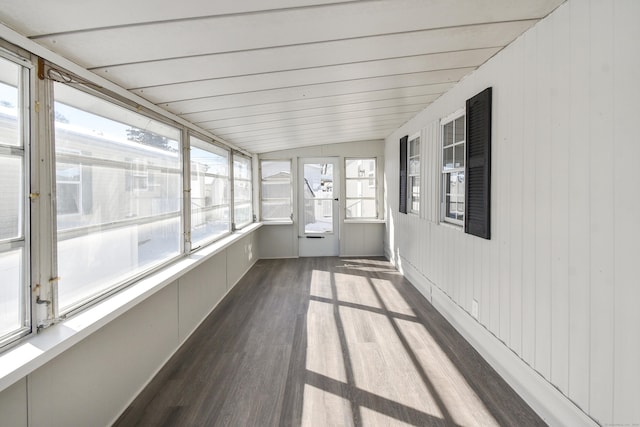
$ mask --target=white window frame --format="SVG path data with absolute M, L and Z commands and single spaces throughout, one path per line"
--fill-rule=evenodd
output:
M 379 164 L 379 159 L 374 156 L 366 156 L 364 157 L 345 157 L 344 161 L 345 177 L 345 220 L 353 221 L 379 219 L 380 215 L 379 202 L 378 172 Z M 347 211 L 347 206 L 350 200 L 373 200 L 376 208 L 375 216 L 348 216 Z M 370 174 L 357 177 L 348 177 L 347 172 L 347 162 L 356 160 L 367 161 L 375 161 L 373 175 Z M 369 181 L 367 182 L 368 188 L 374 188 L 374 196 L 370 197 L 350 196 L 348 192 L 348 182 L 351 181 L 361 182 L 365 180 Z M 371 184 L 373 180 L 373 185 Z
M 421 180 L 422 174 L 421 175 L 422 167 L 421 154 L 422 150 L 421 143 L 421 132 L 417 132 L 409 137 L 407 144 L 407 213 L 420 216 L 420 214 L 422 199 L 422 184 Z M 417 209 L 413 209 L 414 199 L 414 195 L 412 189 L 412 182 L 417 180 L 418 184 L 418 192 Z M 419 153 L 412 155 L 411 144 L 417 140 L 418 150 Z M 411 161 L 417 161 L 417 167 L 412 174 L 411 167 Z
M 21 146 L 5 145 L 0 146 L 2 153 L 14 157 L 21 156 L 23 175 L 21 180 L 22 192 L 21 205 L 19 209 L 19 223 L 21 227 L 21 236 L 0 243 L 0 251 L 22 248 L 21 283 L 21 298 L 18 309 L 20 314 L 20 327 L 11 331 L 0 337 L 0 349 L 27 335 L 32 332 L 32 324 L 33 302 L 30 291 L 32 259 L 31 250 L 31 217 L 32 213 L 30 200 L 31 170 L 30 164 L 31 154 L 30 138 L 32 126 L 30 108 L 33 98 L 32 92 L 34 88 L 33 80 L 34 66 L 26 57 L 6 51 L 0 44 L 0 58 L 20 66 L 20 78 L 18 90 L 19 102 L 18 111 L 20 122 Z
M 445 167 L 444 162 L 445 154 L 444 156 L 445 148 L 451 148 L 455 154 L 455 147 L 461 147 L 464 155 L 466 147 L 466 125 L 465 108 L 460 108 L 453 113 L 440 120 L 440 174 L 441 180 L 440 191 L 441 195 L 440 200 L 440 222 L 452 224 L 464 228 L 464 219 L 455 219 L 447 216 L 447 197 L 454 193 L 447 193 L 447 182 L 450 182 L 452 173 L 458 176 L 461 172 L 464 177 L 466 161 L 460 167 Z M 462 141 L 455 141 L 455 121 L 463 117 L 464 128 Z M 445 126 L 454 123 L 454 128 L 452 131 L 453 139 L 453 143 L 445 147 Z M 463 181 L 462 186 L 463 196 L 463 201 L 466 205 L 466 194 L 465 187 L 466 183 Z M 456 191 L 455 196 L 459 203 L 459 191 Z
M 239 230 L 253 222 L 253 158 L 236 151 L 231 152 L 232 162 L 232 174 L 233 178 L 232 187 L 233 198 L 232 202 L 233 206 L 232 219 L 232 230 Z M 236 219 L 236 207 L 235 182 L 238 181 L 249 182 L 249 198 L 248 202 L 251 208 L 251 212 L 248 221 L 239 224 Z M 235 172 L 235 159 L 236 157 L 248 160 L 249 164 L 249 179 L 236 177 Z M 243 203 L 247 203 L 247 201 L 240 201 Z
M 260 159 L 259 167 L 260 177 L 260 210 L 261 220 L 266 223 L 272 222 L 274 223 L 289 222 L 293 222 L 293 169 L 293 164 L 292 159 Z M 264 162 L 283 162 L 289 164 L 289 180 L 281 179 L 280 182 L 287 182 L 290 190 L 288 199 L 282 198 L 265 199 L 263 192 L 263 183 L 265 180 L 262 174 Z M 290 216 L 286 218 L 266 218 L 264 215 L 265 211 L 264 206 L 264 200 L 288 200 Z

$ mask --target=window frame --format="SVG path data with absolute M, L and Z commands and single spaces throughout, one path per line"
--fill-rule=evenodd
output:
M 233 195 L 232 200 L 233 209 L 232 220 L 232 230 L 239 230 L 254 222 L 253 197 L 253 161 L 252 157 L 244 154 L 237 151 L 233 150 L 231 154 L 232 160 L 231 162 L 233 167 L 232 178 L 233 176 L 232 183 L 233 188 L 232 191 Z M 249 220 L 239 224 L 236 219 L 236 206 L 237 202 L 236 195 L 236 181 L 249 182 L 249 199 L 239 201 L 243 204 L 249 203 L 250 211 Z M 236 157 L 243 159 L 248 160 L 248 166 L 249 178 L 237 178 L 235 172 L 235 161 Z
M 186 244 L 189 248 L 185 252 L 191 252 L 211 244 L 229 235 L 233 230 L 232 226 L 233 220 L 233 194 L 232 150 L 194 132 L 188 132 L 188 148 L 184 151 L 190 153 L 184 159 L 184 164 L 188 166 L 188 176 L 184 178 L 188 185 L 188 190 L 184 192 L 188 199 L 189 210 L 188 214 L 189 218 L 186 236 Z M 209 145 L 218 149 L 223 150 L 227 153 L 227 175 L 213 174 L 209 175 L 220 178 L 226 178 L 227 192 L 227 207 L 229 211 L 227 223 L 227 230 L 223 233 L 198 241 L 194 247 L 193 234 L 192 189 L 191 182 L 191 178 L 193 174 L 191 154 L 191 149 L 194 144 L 198 150 L 209 151 L 204 147 Z M 192 144 L 194 137 L 199 143 Z M 215 154 L 212 150 L 208 152 Z M 187 214 L 185 212 L 185 219 Z
M 452 192 L 447 192 L 447 183 L 450 182 L 452 173 L 458 176 L 461 172 L 465 176 L 466 158 L 466 112 L 464 108 L 461 108 L 445 117 L 440 120 L 440 178 L 441 182 L 440 189 L 440 222 L 450 224 L 459 227 L 464 231 L 464 210 L 462 211 L 463 219 L 453 218 L 447 216 L 447 195 L 451 196 Z M 465 159 L 463 165 L 458 167 L 446 168 L 444 164 L 445 158 L 445 148 L 452 148 L 455 161 L 455 157 L 456 147 L 462 147 L 463 158 Z M 456 136 L 455 122 L 461 118 L 464 125 L 463 132 L 463 137 L 461 141 L 456 141 Z M 453 123 L 452 135 L 453 139 L 451 144 L 445 146 L 445 127 Z M 456 191 L 456 206 L 459 202 L 461 196 L 465 206 L 467 201 L 465 184 L 464 181 L 462 187 L 463 195 Z
M 60 307 L 59 278 L 60 266 L 58 245 L 61 240 L 58 237 L 57 209 L 52 212 L 50 220 L 52 231 L 52 270 L 54 278 L 49 281 L 47 294 L 51 296 L 51 313 L 47 319 L 38 319 L 38 328 L 48 327 L 66 318 L 82 311 L 100 302 L 146 277 L 164 268 L 186 255 L 186 242 L 184 236 L 186 214 L 183 203 L 179 201 L 178 208 L 179 228 L 178 249 L 175 255 L 162 260 L 114 282 L 106 288 L 90 296 L 74 302 L 63 308 Z M 175 131 L 175 135 L 178 146 L 177 152 L 178 160 L 179 186 L 178 193 L 181 198 L 184 194 L 184 180 L 186 158 L 183 153 L 185 145 L 183 127 L 161 116 L 145 109 L 137 108 L 106 92 L 82 83 L 78 84 L 49 78 L 46 82 L 50 98 L 51 109 L 55 111 L 56 98 L 55 91 L 56 84 L 67 86 L 75 90 L 96 98 L 108 104 L 108 109 L 115 107 L 113 111 L 115 117 L 124 114 L 141 123 L 152 123 L 160 129 L 170 128 Z M 56 154 L 57 146 L 55 121 L 52 114 L 49 120 L 49 126 L 51 170 L 48 179 L 53 197 L 57 200 L 56 163 Z M 121 124 L 125 126 L 136 128 L 136 123 L 128 122 L 104 113 L 100 109 L 94 110 L 86 110 L 81 107 L 68 105 L 71 107 Z M 131 166 L 132 162 L 123 159 L 115 162 Z M 142 193 L 150 190 L 136 190 L 135 193 Z M 131 170 L 127 168 L 125 173 L 129 174 Z M 104 163 L 96 159 L 98 164 Z M 163 165 L 158 169 L 166 169 Z M 141 217 L 143 221 L 149 218 Z M 79 156 L 84 155 L 81 150 Z M 166 216 L 172 213 L 161 214 Z M 152 128 L 150 132 L 155 133 Z
M 294 210 L 293 183 L 293 161 L 289 158 L 283 159 L 259 159 L 260 183 L 260 211 L 261 221 L 265 223 L 283 223 L 281 222 L 293 223 Z M 276 179 L 279 181 L 283 182 L 288 182 L 289 192 L 288 198 L 273 198 L 265 199 L 264 194 L 263 187 L 265 179 L 263 177 L 263 164 L 266 162 L 280 162 L 289 164 L 289 176 L 288 180 L 282 179 Z M 287 218 L 268 218 L 264 216 L 265 212 L 264 205 L 264 200 L 287 200 L 290 214 Z
M 345 207 L 345 220 L 353 222 L 356 221 L 363 221 L 380 219 L 379 199 L 379 181 L 378 177 L 379 171 L 379 160 L 377 156 L 360 156 L 356 157 L 344 157 L 344 169 Z M 348 204 L 349 200 L 373 200 L 375 207 L 375 216 L 348 216 Z M 347 161 L 356 161 L 358 160 L 365 161 L 374 161 L 374 166 L 373 175 L 368 175 L 360 177 L 349 177 L 347 171 Z M 363 197 L 365 196 L 349 197 L 349 187 L 348 185 L 349 181 L 362 182 L 368 181 L 366 185 L 369 188 L 373 188 L 374 196 Z M 373 179 L 373 185 L 370 184 Z
M 422 140 L 421 136 L 421 132 L 417 132 L 409 136 L 407 143 L 407 213 L 419 216 L 421 211 L 422 195 L 422 149 L 421 145 Z M 413 209 L 413 205 L 415 200 L 412 185 L 416 180 L 418 184 L 418 190 L 417 209 Z M 418 149 L 418 153 L 412 156 L 411 143 L 417 141 Z M 411 172 L 411 163 L 412 159 L 418 162 L 417 171 Z
M 4 60 L 19 66 L 18 99 L 19 105 L 17 110 L 20 115 L 20 122 L 18 127 L 20 134 L 20 145 L 0 145 L 0 152 L 9 156 L 21 158 L 22 175 L 20 182 L 22 192 L 20 199 L 21 205 L 18 209 L 18 216 L 20 236 L 8 239 L 0 244 L 2 252 L 22 249 L 22 264 L 20 269 L 22 281 L 19 285 L 21 293 L 18 303 L 18 311 L 20 319 L 20 326 L 0 336 L 0 351 L 5 347 L 32 333 L 34 324 L 35 300 L 32 296 L 31 287 L 32 276 L 36 273 L 32 272 L 34 257 L 32 252 L 37 246 L 31 243 L 32 222 L 38 221 L 31 206 L 31 186 L 32 162 L 38 161 L 32 152 L 31 136 L 34 128 L 30 110 L 33 104 L 35 87 L 35 68 L 30 55 L 26 53 L 15 53 L 5 49 L 5 43 L 0 43 L 0 60 Z

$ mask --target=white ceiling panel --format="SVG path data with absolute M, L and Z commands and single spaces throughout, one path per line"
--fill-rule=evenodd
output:
M 92 71 L 109 79 L 128 89 L 235 76 L 240 69 L 244 75 L 336 65 L 447 52 L 497 47 L 501 47 L 513 40 L 537 21 L 526 20 L 438 29 L 334 41 L 224 53 L 134 63 L 95 68 Z
M 353 2 L 353 0 L 198 0 L 181 1 L 161 0 L 150 1 L 130 0 L 58 0 L 52 1 L 32 0 L 2 1 L 4 23 L 30 37 L 42 35 L 84 31 L 98 28 L 119 27 L 152 22 L 170 21 L 248 13 L 281 9 L 307 7 L 311 6 Z
M 438 70 L 443 75 L 441 70 L 473 68 L 484 62 L 498 51 L 498 47 L 466 51 L 460 51 L 402 58 L 397 58 L 382 60 L 304 69 L 247 75 L 152 87 L 141 89 L 132 90 L 157 103 L 167 103 L 178 100 L 270 89 L 285 87 L 302 86 L 340 81 L 349 81 L 379 77 L 421 73 Z M 444 77 L 437 82 L 447 81 Z
M 300 100 L 265 104 L 215 110 L 188 114 L 182 116 L 195 123 L 230 118 L 244 118 L 249 121 L 251 116 L 282 112 L 294 111 L 333 106 L 345 105 L 363 102 L 406 99 L 406 98 L 423 96 L 425 101 L 431 102 L 439 97 L 441 92 L 433 93 L 429 86 L 420 86 L 416 87 L 403 88 L 360 93 Z
M 165 0 L 61 0 L 45 2 L 38 0 L 1 0 L 0 21 L 34 41 L 203 129 L 248 151 L 261 152 L 312 145 L 384 138 L 561 4 L 563 0 L 187 0 L 172 2 Z

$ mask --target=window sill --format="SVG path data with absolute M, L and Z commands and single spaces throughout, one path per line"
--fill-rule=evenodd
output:
M 184 275 L 242 238 L 261 227 L 263 223 L 253 223 L 178 260 L 99 303 L 94 305 L 79 313 L 38 333 L 31 334 L 0 354 L 0 392 L 4 390 L 73 346 L 119 316 Z
M 440 225 L 444 227 L 454 229 L 459 231 L 463 231 L 464 230 L 464 226 L 460 224 L 457 224 L 444 221 L 440 221 L 439 224 Z
M 262 224 L 265 225 L 292 225 L 295 223 L 291 220 L 274 220 L 272 221 L 263 221 Z
M 345 219 L 344 222 L 346 224 L 385 224 L 387 220 L 381 219 Z

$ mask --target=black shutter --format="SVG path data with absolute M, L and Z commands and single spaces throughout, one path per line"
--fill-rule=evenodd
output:
M 466 101 L 466 171 L 465 175 L 466 189 L 465 220 L 465 232 L 486 239 L 490 239 L 490 182 L 491 150 L 491 99 L 492 89 L 490 87 Z
M 407 155 L 408 135 L 400 138 L 400 160 L 399 193 L 399 212 L 407 214 Z

